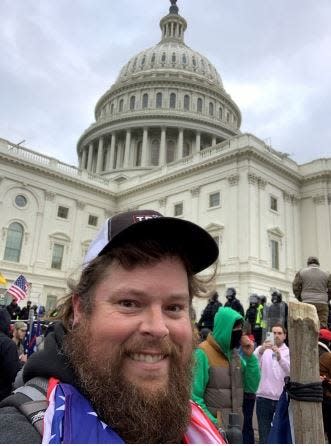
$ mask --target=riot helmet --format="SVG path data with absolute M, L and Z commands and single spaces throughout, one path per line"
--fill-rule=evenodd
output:
M 260 303 L 263 305 L 265 305 L 267 301 L 267 297 L 264 295 L 260 295 L 259 298 Z
M 276 290 L 271 294 L 271 299 L 272 303 L 278 303 L 282 302 L 282 295 L 280 291 Z
M 231 287 L 226 290 L 226 298 L 229 302 L 230 301 L 234 300 L 236 296 L 236 292 L 235 288 Z
M 250 306 L 255 307 L 257 306 L 259 301 L 258 296 L 257 294 L 251 294 L 249 298 L 249 302 Z

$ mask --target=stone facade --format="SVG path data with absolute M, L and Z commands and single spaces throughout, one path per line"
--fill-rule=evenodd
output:
M 251 292 L 268 295 L 273 288 L 281 289 L 287 299 L 291 296 L 291 282 L 296 271 L 303 266 L 308 255 L 317 255 L 323 268 L 331 268 L 331 159 L 321 159 L 299 166 L 286 155 L 274 150 L 255 136 L 240 133 L 241 114 L 238 107 L 224 89 L 220 76 L 208 60 L 184 44 L 185 19 L 172 11 L 160 21 L 162 35 L 160 44 L 135 56 L 123 67 L 116 82 L 97 103 L 95 112 L 96 122 L 85 131 L 78 141 L 77 149 L 79 168 L 70 166 L 31 150 L 0 139 L 0 230 L 0 270 L 11 282 L 22 272 L 32 284 L 30 297 L 33 301 L 50 307 L 65 293 L 67 277 L 77 277 L 87 247 L 103 220 L 117 212 L 135 208 L 151 208 L 170 216 L 192 220 L 208 230 L 220 245 L 220 254 L 216 287 L 223 302 L 225 288 L 233 285 L 245 305 Z M 198 315 L 206 302 L 196 301 Z

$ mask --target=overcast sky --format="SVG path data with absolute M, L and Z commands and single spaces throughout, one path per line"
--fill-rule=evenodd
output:
M 170 2 L 165 0 L 0 0 L 0 136 L 16 143 L 26 139 L 25 146 L 76 165 L 76 143 L 81 134 L 94 120 L 94 106 L 99 98 L 115 80 L 121 68 L 133 55 L 159 42 L 160 38 L 159 20 L 168 12 Z M 188 23 L 185 39 L 187 45 L 209 58 L 221 75 L 225 89 L 237 103 L 242 113 L 242 131 L 252 133 L 268 142 L 276 149 L 287 153 L 300 164 L 316 158 L 331 157 L 331 0 L 177 0 L 181 15 L 185 17 Z

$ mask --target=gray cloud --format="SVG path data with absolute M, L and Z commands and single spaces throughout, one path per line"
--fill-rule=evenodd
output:
M 115 80 L 121 68 L 134 54 L 157 43 L 160 39 L 159 19 L 168 12 L 169 3 L 165 0 L 161 1 L 123 0 L 119 1 L 99 0 L 95 3 L 91 0 L 2 0 L 0 4 L 2 23 L 0 30 L 0 83 L 1 87 L 0 136 L 17 142 L 25 138 L 27 147 L 42 151 L 72 164 L 76 164 L 76 142 L 83 131 L 94 119 L 94 105 Z M 186 44 L 207 56 L 220 72 L 225 88 L 241 109 L 243 117 L 242 130 L 250 132 L 263 139 L 267 138 L 276 149 L 289 153 L 297 162 L 302 163 L 318 157 L 331 157 L 331 131 L 329 126 L 331 85 L 330 30 L 331 5 L 329 0 L 314 2 L 310 0 L 233 0 L 229 3 L 222 0 L 177 0 L 181 13 L 187 20 Z

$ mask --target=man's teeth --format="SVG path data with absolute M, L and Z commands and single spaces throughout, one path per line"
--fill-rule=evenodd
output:
M 149 363 L 155 363 L 162 360 L 164 357 L 164 355 L 159 355 L 141 354 L 130 354 L 130 358 L 136 361 L 141 361 Z

